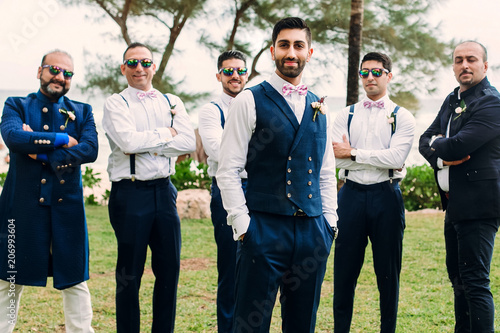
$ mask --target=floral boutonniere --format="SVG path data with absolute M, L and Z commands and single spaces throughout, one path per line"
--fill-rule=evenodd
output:
M 75 111 L 67 110 L 64 108 L 60 108 L 59 111 L 59 113 L 66 115 L 66 120 L 65 122 L 64 127 L 65 129 L 69 120 L 74 121 L 76 118 Z
M 396 127 L 395 120 L 394 112 L 393 112 L 389 115 L 391 116 L 387 116 L 387 122 L 392 125 L 392 130 L 394 133 L 395 129 L 395 125 Z
M 326 111 L 327 107 L 325 103 L 324 105 L 324 101 L 327 96 L 323 96 L 318 101 L 311 103 L 311 107 L 312 107 L 314 111 L 313 120 L 314 122 L 316 118 L 319 111 L 322 114 L 326 114 Z
M 467 105 L 466 107 L 465 102 L 463 99 L 460 103 L 460 107 L 459 105 L 455 110 L 455 113 L 458 114 L 453 120 L 455 120 L 461 116 L 463 112 L 464 113 L 467 109 Z

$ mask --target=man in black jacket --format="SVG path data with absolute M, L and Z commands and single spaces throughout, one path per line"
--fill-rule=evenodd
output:
M 489 275 L 495 236 L 498 229 L 500 218 L 500 94 L 489 82 L 486 76 L 488 65 L 486 48 L 478 42 L 466 41 L 456 47 L 453 54 L 453 69 L 459 85 L 445 100 L 435 120 L 420 138 L 419 151 L 434 168 L 443 206 L 446 211 L 445 219 L 446 263 L 449 277 L 454 289 L 455 299 L 455 332 L 494 332 L 494 305 L 490 287 Z

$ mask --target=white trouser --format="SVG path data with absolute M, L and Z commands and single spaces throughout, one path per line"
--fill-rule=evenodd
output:
M 62 290 L 63 303 L 65 316 L 65 328 L 67 333 L 93 333 L 94 331 L 91 326 L 92 316 L 90 293 L 85 281 L 72 287 Z M 12 284 L 4 280 L 0 280 L 0 332 L 12 333 L 17 319 L 19 304 L 23 287 L 22 285 Z

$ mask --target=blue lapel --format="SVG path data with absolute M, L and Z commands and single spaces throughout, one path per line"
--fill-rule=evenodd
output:
M 311 108 L 311 103 L 318 100 L 317 96 L 310 92 L 308 92 L 306 98 L 306 104 L 304 114 L 300 126 L 293 143 L 290 152 L 291 152 L 295 149 L 305 132 L 314 124 L 312 120 L 314 112 L 312 106 Z M 318 113 L 315 122 L 320 123 L 321 113 Z
M 299 124 L 295 115 L 286 101 L 281 94 L 272 87 L 266 80 L 261 83 L 266 95 L 284 114 L 288 119 L 293 126 L 296 131 L 299 129 Z

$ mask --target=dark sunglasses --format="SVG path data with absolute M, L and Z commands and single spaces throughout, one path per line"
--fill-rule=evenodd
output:
M 370 71 L 374 77 L 381 77 L 384 72 L 388 74 L 389 72 L 389 70 L 382 68 L 373 68 L 371 69 L 361 69 L 359 72 L 360 77 L 364 78 L 368 78 Z
M 57 66 L 51 65 L 43 65 L 42 68 L 49 68 L 50 75 L 51 74 L 55 76 L 62 72 L 65 79 L 69 80 L 73 77 L 74 73 L 74 72 L 66 70 L 63 69 Z
M 139 62 L 143 68 L 148 68 L 152 66 L 153 62 L 151 59 L 145 58 L 143 59 L 129 59 L 124 61 L 124 64 L 128 66 L 130 68 L 135 68 L 138 66 Z
M 235 70 L 237 73 L 237 74 L 241 76 L 247 74 L 248 69 L 245 67 L 235 68 L 229 67 L 225 67 L 227 68 L 221 68 L 219 71 L 219 73 L 221 73 L 225 75 L 226 76 L 232 76 Z

